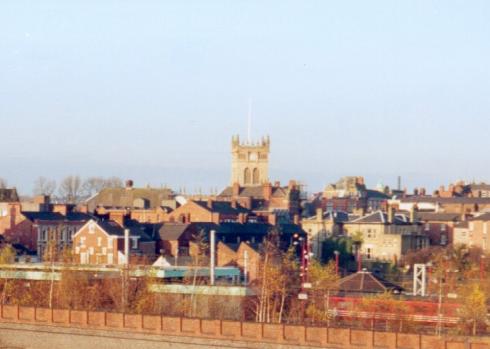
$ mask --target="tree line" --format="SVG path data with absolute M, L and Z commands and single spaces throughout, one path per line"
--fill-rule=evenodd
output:
M 123 180 L 117 176 L 108 177 L 90 176 L 92 177 L 83 178 L 77 175 L 70 175 L 63 178 L 58 182 L 56 180 L 42 176 L 38 177 L 34 182 L 32 194 L 35 196 L 44 195 L 50 196 L 56 202 L 72 204 L 76 204 L 90 197 L 105 188 L 123 188 Z M 4 179 L 0 177 L 0 189 L 8 187 L 8 182 Z

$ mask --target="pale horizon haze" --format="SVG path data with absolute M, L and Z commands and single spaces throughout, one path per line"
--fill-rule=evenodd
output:
M 490 182 L 489 154 L 490 104 L 490 1 L 389 1 L 56 1 L 3 0 L 0 4 L 0 175 L 23 194 L 30 194 L 36 177 L 43 176 L 58 180 L 67 175 L 114 176 L 134 180 L 137 186 L 166 184 L 176 190 L 184 186 L 188 191 L 222 189 L 230 182 L 230 142 L 235 133 L 246 139 L 248 103 L 252 99 L 252 138 L 271 137 L 270 180 L 299 179 L 311 193 L 346 175 L 363 175 L 371 188 L 379 182 L 394 187 L 399 174 L 404 187 L 422 186 L 432 188 L 460 179 Z

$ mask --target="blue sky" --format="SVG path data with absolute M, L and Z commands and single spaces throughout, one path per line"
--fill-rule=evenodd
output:
M 2 152 L 0 175 L 27 194 L 39 175 L 57 178 L 70 174 L 132 177 L 137 184 L 184 186 L 189 190 L 226 186 L 230 177 L 230 142 L 232 134 L 246 135 L 248 100 L 253 99 L 253 136 L 271 135 L 271 180 L 295 178 L 304 181 L 313 192 L 343 175 L 364 175 L 372 187 L 379 181 L 393 186 L 400 174 L 405 186 L 423 185 L 430 188 L 458 179 L 490 180 L 488 161 L 490 118 L 490 2 L 484 1 L 241 1 L 34 1 L 5 0 L 0 3 L 0 148 Z

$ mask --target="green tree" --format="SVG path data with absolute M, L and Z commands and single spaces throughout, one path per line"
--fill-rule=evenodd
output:
M 0 264 L 3 265 L 7 265 L 11 264 L 15 262 L 16 252 L 16 250 L 9 244 L 5 244 L 0 250 Z M 1 299 L 2 304 L 5 304 L 7 298 L 9 287 L 9 281 L 6 277 L 4 280 L 2 294 L 2 301 Z
M 463 305 L 460 310 L 461 315 L 465 322 L 471 324 L 471 333 L 476 336 L 478 325 L 485 323 L 487 316 L 487 308 L 486 304 L 487 300 L 487 297 L 480 285 L 477 283 L 472 283 L 465 288 L 462 295 Z

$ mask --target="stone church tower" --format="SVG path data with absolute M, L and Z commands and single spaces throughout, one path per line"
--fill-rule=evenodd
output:
M 240 142 L 239 136 L 232 136 L 232 172 L 231 185 L 237 183 L 241 186 L 257 186 L 269 182 L 268 172 L 269 164 L 270 141 L 268 136 L 261 139 L 261 141 L 256 143 Z

